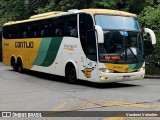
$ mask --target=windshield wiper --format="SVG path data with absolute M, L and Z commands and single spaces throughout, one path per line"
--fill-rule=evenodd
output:
M 134 57 L 136 61 L 134 62 L 138 62 L 137 56 L 133 53 L 132 49 L 128 46 L 126 46 L 131 52 Z

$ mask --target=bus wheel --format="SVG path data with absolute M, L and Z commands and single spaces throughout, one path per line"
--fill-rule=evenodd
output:
M 17 64 L 14 62 L 12 65 L 13 70 L 16 71 L 17 71 Z
M 66 77 L 70 84 L 71 83 L 76 83 L 77 81 L 77 77 L 75 68 L 72 64 L 72 66 L 68 66 L 66 69 L 65 77 Z
M 14 58 L 11 58 L 11 66 L 13 69 L 13 71 L 17 71 L 17 65 Z
M 23 68 L 22 63 L 23 62 L 19 61 L 17 63 L 17 71 L 21 73 L 23 72 Z

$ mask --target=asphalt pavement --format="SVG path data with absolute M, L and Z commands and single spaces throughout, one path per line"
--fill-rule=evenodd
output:
M 20 73 L 13 71 L 11 67 L 3 65 L 4 64 L 0 63 L 0 111 L 61 111 L 88 111 L 88 113 L 86 112 L 90 117 L 84 117 L 80 116 L 74 117 L 66 117 L 65 119 L 73 119 L 77 120 L 82 119 L 91 120 L 89 119 L 102 120 L 129 120 L 136 119 L 144 120 L 142 119 L 149 120 L 159 120 L 160 117 L 133 117 L 121 116 L 121 112 L 117 117 L 117 115 L 113 117 L 109 116 L 99 116 L 91 117 L 95 113 L 92 111 L 105 111 L 105 112 L 109 111 L 113 112 L 118 111 L 150 111 L 154 113 L 156 111 L 160 111 L 160 78 L 154 79 L 147 79 L 131 81 L 127 81 L 118 83 L 104 84 L 100 84 L 88 82 L 84 82 L 82 81 L 77 84 L 71 84 L 67 83 L 65 79 L 62 77 L 31 71 L 25 71 L 24 73 Z M 47 118 L 35 118 L 39 120 L 51 119 L 64 119 L 60 117 L 53 117 Z

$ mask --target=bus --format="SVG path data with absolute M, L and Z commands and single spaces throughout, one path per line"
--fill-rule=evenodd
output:
M 66 12 L 59 11 L 55 11 L 47 13 L 40 14 L 32 16 L 28 19 L 19 21 L 13 21 L 3 24 L 3 36 L 2 44 L 3 54 L 3 63 L 6 65 L 12 66 L 13 70 L 20 72 L 24 69 L 47 73 L 56 75 L 61 76 L 65 76 L 69 82 L 73 83 L 79 80 L 83 80 L 100 83 L 119 82 L 131 80 L 136 80 L 143 79 L 145 72 L 144 50 L 144 46 L 143 33 L 149 33 L 151 40 L 152 44 L 156 44 L 156 38 L 154 32 L 148 28 L 142 29 L 139 24 L 136 15 L 127 12 L 115 10 L 103 9 L 85 9 L 79 10 L 73 9 Z

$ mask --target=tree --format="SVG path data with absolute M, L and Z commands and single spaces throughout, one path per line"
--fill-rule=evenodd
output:
M 98 0 L 100 1 L 96 1 L 96 7 L 99 8 L 100 6 L 100 8 L 113 9 L 117 7 L 117 3 L 116 0 Z
M 144 25 L 142 26 L 150 28 L 155 32 L 157 41 L 156 47 L 155 45 L 153 49 L 153 47 L 148 47 L 151 45 L 147 44 L 144 45 L 146 45 L 145 48 L 147 48 L 146 55 L 146 59 L 148 62 L 157 63 L 159 61 L 160 63 L 160 53 L 159 55 L 160 51 L 160 0 L 159 1 L 155 1 L 151 2 L 150 3 L 151 6 L 149 6 L 145 7 L 141 14 L 139 16 L 140 22 Z M 146 40 L 146 41 L 150 41 L 148 40 L 147 39 L 148 38 L 150 37 L 148 37 L 147 36 Z
M 138 14 L 143 10 L 146 5 L 146 0 L 99 0 L 97 1 L 96 2 L 96 7 L 100 8 L 111 9 L 116 9 L 121 10 L 128 11 L 132 13 Z M 138 6 L 137 4 L 138 2 Z
M 56 11 L 54 10 L 62 11 L 66 11 L 70 9 L 79 9 L 88 8 L 94 6 L 94 0 L 86 0 L 88 1 L 80 0 L 75 1 L 77 0 L 60 0 L 62 1 L 56 0 L 50 0 L 50 3 L 43 8 L 44 7 L 39 7 L 38 9 L 38 13 L 41 13 L 49 11 Z

